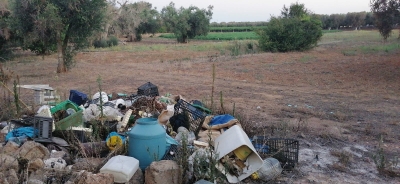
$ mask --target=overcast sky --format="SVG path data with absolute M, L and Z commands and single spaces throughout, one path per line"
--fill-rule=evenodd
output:
M 230 22 L 237 21 L 235 22 L 250 21 L 268 21 L 271 15 L 280 16 L 280 11 L 284 5 L 288 6 L 292 3 L 296 3 L 296 0 L 172 0 L 177 8 L 182 6 L 186 8 L 192 5 L 202 8 L 206 8 L 210 5 L 214 5 L 212 22 Z M 297 0 L 297 2 L 305 4 L 306 8 L 317 14 L 325 14 L 344 13 L 353 12 L 370 11 L 369 4 L 370 0 Z M 159 11 L 164 7 L 168 5 L 171 1 L 165 0 L 142 0 L 152 4 Z M 130 0 L 130 2 L 136 2 L 138 1 Z M 122 2 L 124 0 L 118 0 Z

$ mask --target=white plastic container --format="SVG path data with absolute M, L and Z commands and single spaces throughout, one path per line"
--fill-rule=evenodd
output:
M 257 172 L 259 176 L 259 178 L 265 182 L 270 180 L 274 179 L 280 175 L 282 171 L 282 168 L 279 161 L 277 159 L 273 158 L 269 158 L 265 159 L 263 164 L 262 166 Z
M 234 125 L 226 131 L 216 138 L 214 143 L 215 151 L 218 155 L 218 160 L 219 160 L 233 151 L 242 146 L 246 146 L 253 152 L 248 155 L 246 162 L 248 166 L 244 169 L 242 174 L 237 177 L 226 172 L 224 166 L 219 162 L 216 166 L 221 172 L 225 174 L 227 178 L 230 183 L 237 183 L 244 179 L 248 177 L 253 173 L 260 169 L 263 164 L 263 160 L 258 154 L 247 135 L 240 126 Z
M 113 157 L 100 169 L 100 173 L 108 173 L 113 175 L 114 177 L 114 182 L 117 183 L 124 183 L 129 182 L 129 181 L 137 170 L 138 170 L 139 166 L 139 160 L 136 159 L 132 157 L 120 155 L 118 155 Z

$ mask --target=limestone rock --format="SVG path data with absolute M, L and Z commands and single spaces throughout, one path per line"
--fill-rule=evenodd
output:
M 142 170 L 139 167 L 138 169 L 129 181 L 128 184 L 143 184 L 144 182 L 144 178 Z
M 14 156 L 19 148 L 19 145 L 16 143 L 12 141 L 8 141 L 7 143 L 2 149 L 0 153 L 6 154 L 12 156 Z
M 30 161 L 29 160 L 28 167 L 28 171 L 33 172 L 34 172 L 40 169 L 44 168 L 44 163 L 42 159 L 38 158 L 35 159 Z
M 50 155 L 50 158 L 64 158 L 66 155 L 67 154 L 63 151 L 57 151 L 53 150 Z
M 50 154 L 47 148 L 42 145 L 42 144 L 34 142 L 35 141 L 27 141 L 21 146 L 17 152 L 18 152 L 19 156 L 25 158 L 29 160 L 32 160 L 36 158 L 44 159 L 49 158 Z
M 15 170 L 13 169 L 9 169 L 11 170 L 7 170 L 9 171 L 5 173 L 7 173 L 5 177 L 7 179 L 8 183 L 12 184 L 20 182 L 19 181 L 19 179 Z
M 175 161 L 169 160 L 162 160 L 160 161 L 151 163 L 151 165 L 150 166 L 146 168 L 145 177 L 145 183 L 148 184 L 171 184 L 182 183 L 182 176 L 181 171 L 178 165 Z
M 18 164 L 18 160 L 15 158 L 5 154 L 0 154 L 0 172 L 7 171 L 7 170 L 12 169 L 18 170 L 19 166 Z
M 74 170 L 85 170 L 91 172 L 91 171 L 95 171 L 98 166 L 102 164 L 105 159 L 106 158 L 80 158 L 75 160 L 75 163 L 72 168 Z
M 6 179 L 4 174 L 0 172 L 0 183 L 3 184 L 9 184 L 7 180 L 8 179 Z
M 94 174 L 90 172 L 84 172 L 79 179 L 77 183 L 78 184 L 113 184 L 114 182 L 114 178 L 112 174 L 106 173 L 102 173 Z
M 39 180 L 33 179 L 29 179 L 27 183 L 28 184 L 46 184 L 44 182 Z

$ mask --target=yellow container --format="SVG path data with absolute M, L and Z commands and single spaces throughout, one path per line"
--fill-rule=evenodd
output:
M 245 161 L 247 158 L 252 152 L 252 151 L 248 146 L 244 145 L 241 146 L 233 151 L 236 157 L 238 157 L 240 160 Z

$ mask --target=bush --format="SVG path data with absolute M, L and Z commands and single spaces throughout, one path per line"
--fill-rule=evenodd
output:
M 106 40 L 102 39 L 100 40 L 96 40 L 93 42 L 93 46 L 96 48 L 104 48 L 109 46 Z
M 113 46 L 117 46 L 119 41 L 117 37 L 113 36 L 110 36 L 107 42 L 108 44 L 108 46 L 112 47 Z
M 260 37 L 259 40 L 259 46 L 262 50 L 274 52 L 301 51 L 310 49 L 316 46 L 317 42 L 322 36 L 322 28 L 321 23 L 319 20 L 308 17 L 309 18 L 301 18 L 296 17 L 292 18 L 272 18 L 267 27 L 257 32 Z
M 136 34 L 136 41 L 138 41 L 138 42 L 142 40 L 142 34 Z

